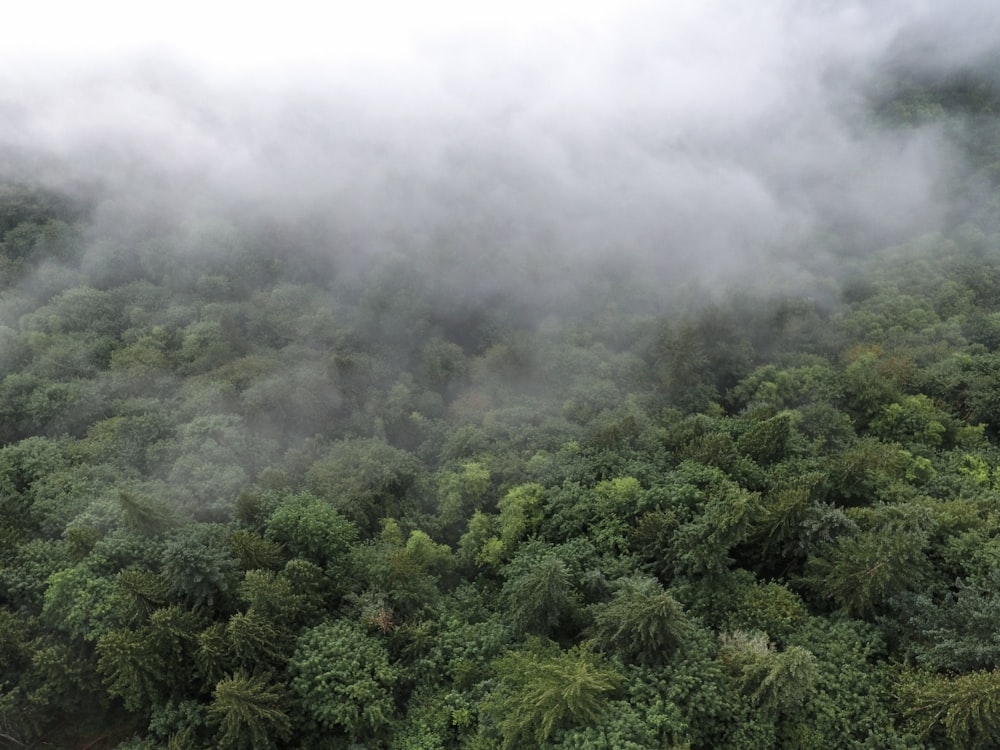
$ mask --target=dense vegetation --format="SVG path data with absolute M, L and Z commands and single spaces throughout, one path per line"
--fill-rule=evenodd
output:
M 806 293 L 727 291 L 712 304 L 684 305 L 629 277 L 583 280 L 549 300 L 480 292 L 431 258 L 385 256 L 366 265 L 218 215 L 110 235 L 90 219 L 92 207 L 21 184 L 0 191 L 0 742 L 10 747 L 230 748 L 747 748 L 982 748 L 1000 745 L 1000 353 L 1000 239 L 995 184 L 1000 127 L 989 85 L 962 80 L 911 84 L 879 104 L 879 128 L 943 121 L 977 166 L 952 192 L 962 205 L 945 231 L 873 252 L 840 255 L 835 274 L 822 259 Z

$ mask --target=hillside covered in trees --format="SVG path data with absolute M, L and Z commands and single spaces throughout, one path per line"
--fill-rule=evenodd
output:
M 896 76 L 872 94 L 867 128 L 898 135 L 933 126 L 971 166 L 950 176 L 941 227 L 884 242 L 832 220 L 812 237 L 816 251 L 795 277 L 738 286 L 665 285 L 641 268 L 590 265 L 580 273 L 466 247 L 462 236 L 430 253 L 381 253 L 359 262 L 345 237 L 322 241 L 309 227 L 218 208 L 110 230 L 99 184 L 60 192 L 21 179 L 0 185 L 0 746 L 35 748 L 298 748 L 651 750 L 655 748 L 989 748 L 1000 743 L 1000 97 L 991 77 L 964 72 L 945 78 Z

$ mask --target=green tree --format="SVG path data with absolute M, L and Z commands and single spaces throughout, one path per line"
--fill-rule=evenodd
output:
M 737 449 L 758 463 L 765 466 L 778 462 L 786 456 L 792 431 L 790 414 L 786 412 L 768 419 L 754 420 L 737 441 Z
M 284 746 L 292 734 L 292 724 L 286 711 L 287 699 L 283 685 L 270 685 L 266 676 L 262 675 L 251 676 L 238 672 L 222 680 L 216 685 L 212 695 L 212 701 L 208 708 L 209 715 L 218 725 L 217 746 L 222 750 L 267 750 Z
M 1000 668 L 1000 645 L 996 636 L 996 624 L 1000 619 L 1000 597 L 997 593 L 1000 582 L 1000 569 L 993 568 L 988 575 L 956 581 L 954 590 L 941 597 L 933 596 L 934 591 L 921 591 L 906 600 L 907 623 L 911 641 L 907 649 L 923 665 L 939 671 L 968 671 Z
M 339 440 L 331 445 L 325 455 L 308 468 L 305 475 L 307 489 L 332 503 L 335 508 L 362 529 L 374 531 L 380 518 L 398 516 L 402 502 L 418 474 L 420 464 L 412 454 L 375 439 Z
M 232 414 L 201 414 L 177 429 L 177 442 L 173 445 L 164 447 L 165 460 L 169 460 L 171 465 L 167 475 L 169 485 L 177 499 L 201 518 L 228 513 L 236 496 L 258 469 L 263 457 L 275 449 L 275 445 L 248 428 L 244 419 Z
M 145 632 L 138 630 L 116 630 L 104 635 L 97 641 L 98 669 L 103 674 L 109 695 L 120 697 L 128 710 L 137 711 L 150 705 L 161 697 L 163 690 L 163 657 L 147 639 Z
M 842 537 L 822 546 L 808 561 L 804 578 L 818 595 L 832 600 L 839 607 L 853 616 L 874 617 L 892 597 L 917 589 L 927 578 L 929 567 L 925 551 L 928 535 L 920 528 L 898 528 L 888 525 L 883 527 Z
M 63 631 L 80 640 L 95 641 L 104 633 L 122 626 L 128 609 L 126 597 L 113 580 L 100 575 L 84 563 L 53 574 L 49 579 L 42 614 L 43 619 L 52 629 Z
M 619 673 L 602 663 L 601 659 L 586 646 L 575 646 L 567 651 L 537 643 L 533 651 L 515 651 L 499 660 L 496 666 L 500 681 L 498 690 L 486 700 L 483 708 L 496 722 L 504 748 L 528 747 L 543 747 L 558 729 L 596 723 L 602 718 L 611 696 L 624 679 Z
M 481 510 L 487 493 L 490 487 L 490 471 L 479 462 L 466 461 L 458 469 L 441 472 L 439 477 L 437 490 L 439 519 L 443 528 L 458 527 L 476 510 Z
M 143 535 L 154 536 L 177 524 L 177 518 L 164 503 L 124 490 L 119 490 L 116 497 L 121 512 L 124 525 L 128 529 Z
M 237 561 L 230 555 L 226 543 L 225 527 L 215 524 L 200 523 L 187 525 L 174 530 L 167 535 L 161 555 L 163 577 L 174 594 L 182 598 L 190 605 L 224 608 L 229 605 L 239 578 Z
M 295 635 L 285 624 L 252 607 L 245 612 L 240 612 L 231 616 L 226 626 L 225 633 L 230 652 L 238 665 L 244 668 L 258 669 L 265 665 L 272 666 L 277 669 L 287 660 Z
M 284 564 L 283 546 L 247 530 L 236 530 L 229 536 L 229 547 L 233 554 L 239 561 L 241 567 L 248 571 L 254 569 L 268 569 L 272 570 L 280 568 Z
M 979 671 L 953 677 L 918 671 L 907 671 L 902 673 L 896 687 L 904 715 L 924 740 L 947 741 L 949 747 L 975 749 L 996 747 L 1000 740 L 1000 672 L 995 671 Z
M 342 733 L 353 742 L 364 742 L 385 735 L 395 719 L 396 710 L 393 692 L 401 677 L 399 669 L 390 664 L 389 654 L 380 641 L 366 634 L 354 624 L 341 620 L 333 620 L 307 630 L 298 639 L 295 652 L 289 663 L 292 679 L 291 686 L 298 698 L 305 715 L 306 728 L 320 735 L 331 732 Z
M 872 432 L 885 440 L 926 448 L 935 448 L 940 446 L 949 433 L 952 422 L 948 415 L 937 409 L 929 397 L 923 394 L 905 397 L 901 402 L 893 403 L 884 407 L 878 417 L 873 420 L 870 426 Z
M 732 565 L 733 560 L 729 553 L 749 537 L 763 514 L 760 495 L 756 492 L 750 492 L 732 481 L 716 476 L 711 479 L 708 499 L 701 513 L 678 528 L 670 542 L 670 546 L 677 572 L 691 576 L 720 576 Z
M 580 613 L 580 598 L 573 584 L 569 567 L 551 545 L 537 544 L 524 547 L 505 568 L 503 572 L 505 579 L 502 594 L 509 620 L 515 632 L 521 634 L 550 635 L 576 621 Z
M 359 531 L 355 524 L 336 509 L 332 503 L 309 493 L 283 495 L 266 523 L 265 534 L 266 538 L 284 546 L 291 554 L 328 569 L 333 574 L 342 575 L 346 572 L 345 565 L 350 547 L 356 543 L 359 537 Z
M 680 604 L 654 578 L 636 576 L 620 580 L 611 602 L 596 606 L 592 628 L 596 642 L 601 649 L 618 656 L 624 661 L 645 664 L 653 664 L 664 660 L 684 642 L 690 627 Z
M 802 646 L 791 646 L 782 651 L 776 650 L 764 634 L 737 631 L 722 636 L 719 658 L 729 673 L 740 693 L 748 700 L 753 711 L 760 716 L 759 723 L 765 726 L 770 724 L 774 733 L 773 747 L 814 746 L 818 741 L 830 746 L 826 737 L 818 737 L 810 729 L 810 700 L 817 690 L 819 674 L 816 656 Z

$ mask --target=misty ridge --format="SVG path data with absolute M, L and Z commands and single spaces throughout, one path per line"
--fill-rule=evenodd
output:
M 567 24 L 505 35 L 478 34 L 425 40 L 403 61 L 278 66 L 263 70 L 216 69 L 153 53 L 58 68 L 40 65 L 7 72 L 2 100 L 4 171 L 9 179 L 82 194 L 91 206 L 95 233 L 135 243 L 149 227 L 217 214 L 241 226 L 266 224 L 348 267 L 393 255 L 439 263 L 438 273 L 489 293 L 528 288 L 530 296 L 564 288 L 571 297 L 584 277 L 611 271 L 673 289 L 695 280 L 702 285 L 802 283 L 802 275 L 835 265 L 838 252 L 861 253 L 943 227 L 952 208 L 946 186 L 965 177 L 967 167 L 939 123 L 890 130 L 872 116 L 879 94 L 904 70 L 927 77 L 952 75 L 981 63 L 990 55 L 988 9 L 966 2 L 945 10 L 903 3 L 815 4 L 768 2 L 747 9 L 716 2 L 658 9 L 655 4 L 627 5 L 601 28 Z

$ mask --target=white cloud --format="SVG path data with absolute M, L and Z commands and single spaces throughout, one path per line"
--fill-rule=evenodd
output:
M 713 0 L 550 2 L 543 0 L 389 2 L 127 2 L 55 3 L 19 3 L 7 17 L 0 53 L 0 147 L 41 155 L 53 179 L 78 176 L 110 186 L 124 185 L 131 205 L 179 204 L 219 195 L 287 211 L 317 205 L 361 246 L 404 249 L 450 241 L 507 252 L 599 259 L 605 255 L 735 274 L 760 264 L 764 247 L 794 244 L 819 225 L 846 220 L 881 228 L 931 226 L 940 209 L 935 188 L 947 151 L 927 132 L 899 144 L 863 124 L 864 83 L 894 56 L 914 54 L 931 66 L 970 59 L 990 44 L 984 4 L 961 0 L 955 5 L 897 0 Z M 164 186 L 155 197 L 143 197 L 150 184 Z

